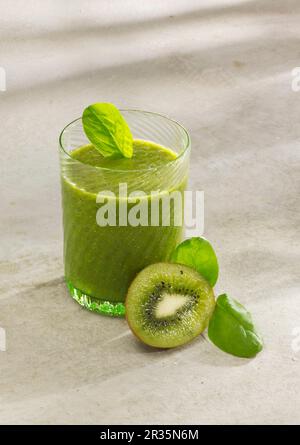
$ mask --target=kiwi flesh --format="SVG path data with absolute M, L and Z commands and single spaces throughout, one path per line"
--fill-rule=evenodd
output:
M 129 326 L 134 334 L 147 345 L 159 348 L 172 348 L 185 344 L 203 332 L 207 326 L 214 309 L 215 301 L 213 290 L 207 281 L 195 270 L 180 264 L 158 263 L 145 267 L 135 278 L 131 284 L 128 291 L 125 304 L 126 308 L 126 316 Z

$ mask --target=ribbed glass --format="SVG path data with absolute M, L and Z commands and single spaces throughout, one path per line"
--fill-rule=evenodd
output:
M 129 284 L 137 273 L 149 264 L 168 260 L 172 251 L 181 240 L 183 235 L 183 227 L 176 227 L 172 224 L 168 227 L 123 226 L 101 227 L 96 223 L 96 215 L 99 205 L 96 201 L 97 194 L 104 190 L 113 191 L 118 198 L 119 184 L 127 184 L 128 193 L 138 190 L 150 195 L 151 191 L 179 191 L 183 193 L 187 183 L 190 151 L 190 141 L 188 133 L 179 123 L 159 114 L 136 110 L 121 110 L 129 126 L 135 139 L 150 141 L 173 150 L 177 154 L 177 158 L 157 167 L 148 167 L 136 170 L 118 170 L 91 166 L 72 158 L 72 151 L 89 143 L 82 128 L 82 120 L 78 119 L 69 124 L 60 134 L 60 151 L 64 238 L 65 279 L 71 294 L 80 304 L 96 312 L 117 316 L 124 315 L 124 301 Z M 149 195 L 148 202 L 151 217 L 151 199 Z M 128 203 L 128 211 L 132 207 Z

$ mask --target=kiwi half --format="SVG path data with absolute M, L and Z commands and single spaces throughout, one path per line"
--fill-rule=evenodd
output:
M 129 326 L 135 335 L 146 344 L 160 348 L 171 348 L 185 344 L 200 334 L 207 326 L 215 305 L 214 293 L 208 282 L 195 270 L 180 264 L 158 263 L 147 267 L 138 274 L 130 285 L 126 299 L 126 316 Z

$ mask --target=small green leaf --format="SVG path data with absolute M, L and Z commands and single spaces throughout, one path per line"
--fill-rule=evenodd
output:
M 247 309 L 235 300 L 230 298 L 225 294 L 221 294 L 217 300 L 215 310 L 209 323 L 208 332 L 209 339 L 219 348 L 225 352 L 240 357 L 250 358 L 253 357 L 263 349 L 263 342 L 256 330 L 252 321 L 251 314 L 246 310 Z
M 195 269 L 199 273 L 207 280 L 212 287 L 216 284 L 219 270 L 217 258 L 215 253 L 210 243 L 204 237 L 194 237 L 184 241 L 177 246 L 171 257 L 171 262 L 183 264 Z
M 97 103 L 87 107 L 83 112 L 82 119 L 83 127 L 86 135 L 90 141 L 101 154 L 106 157 L 115 156 L 123 156 L 127 158 L 131 158 L 133 153 L 133 138 L 129 126 L 117 108 L 113 104 L 107 103 Z

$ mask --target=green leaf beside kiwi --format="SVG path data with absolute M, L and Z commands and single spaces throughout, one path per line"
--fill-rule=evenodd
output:
M 257 332 L 253 323 L 251 315 L 240 303 L 225 294 L 223 294 L 218 297 L 215 310 L 209 323 L 208 334 L 210 340 L 223 351 L 239 357 L 252 358 L 263 349 L 263 343 L 261 337 Z
M 206 279 L 212 287 L 216 284 L 218 278 L 219 268 L 216 255 L 209 241 L 202 237 L 193 237 L 186 240 L 177 246 L 171 257 L 171 262 L 182 264 L 186 265 L 194 269 Z

